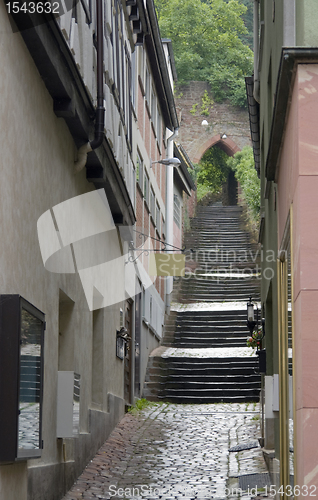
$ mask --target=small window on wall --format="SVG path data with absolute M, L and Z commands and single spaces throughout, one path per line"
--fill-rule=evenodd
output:
M 156 130 L 156 97 L 153 89 L 152 88 L 151 97 L 151 119 L 154 127 Z
M 148 206 L 149 206 L 149 178 L 146 172 L 145 171 L 144 180 L 144 198 Z
M 158 105 L 157 108 L 157 131 L 156 129 L 157 135 L 157 139 L 159 143 L 159 147 L 161 147 L 161 145 L 160 143 L 162 139 L 161 124 L 161 117 Z
M 134 51 L 131 55 L 131 99 L 133 108 L 135 108 L 136 104 L 136 51 Z
M 91 23 L 91 0 L 81 0 L 81 3 L 85 13 L 86 17 L 86 23 L 89 24 Z
M 165 238 L 166 234 L 166 224 L 164 218 L 162 218 L 161 229 L 163 238 Z
M 18 459 L 39 458 L 43 447 L 42 436 L 43 369 L 43 346 L 44 340 L 45 318 L 43 313 L 19 295 L 0 295 L 0 399 L 1 403 L 0 422 L 0 461 L 10 462 Z
M 140 152 L 137 152 L 136 169 L 136 179 L 142 191 L 143 187 L 143 161 L 139 153 Z
M 174 195 L 174 220 L 178 227 L 180 228 L 181 226 L 181 205 L 179 197 L 175 194 Z
M 152 324 L 153 312 L 153 299 L 151 294 L 150 297 L 150 301 L 149 310 L 149 314 L 150 324 Z
M 160 208 L 158 204 L 156 204 L 156 227 L 159 234 L 160 234 L 160 219 L 161 217 Z
M 151 187 L 150 196 L 150 207 L 151 215 L 154 221 L 155 221 L 155 194 L 152 188 Z
M 150 104 L 150 91 L 151 93 L 150 86 L 150 74 L 148 69 L 146 66 L 145 77 L 145 96 L 148 103 L 149 106 Z

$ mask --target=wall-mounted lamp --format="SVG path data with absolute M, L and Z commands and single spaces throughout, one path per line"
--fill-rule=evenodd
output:
M 256 309 L 256 319 L 255 316 L 255 312 L 254 305 L 252 302 L 252 298 L 250 297 L 248 302 L 247 303 L 247 327 L 249 328 L 251 335 L 252 335 L 256 325 L 256 331 L 260 330 L 261 331 L 260 338 L 262 339 L 265 335 L 265 318 L 262 318 L 260 328 L 259 327 L 259 315 L 258 306 Z
M 222 134 L 221 139 L 227 139 L 227 136 L 224 132 L 223 135 Z
M 158 161 L 152 161 L 150 158 L 150 168 L 152 168 L 152 165 L 157 163 L 162 164 L 167 166 L 171 165 L 174 166 L 178 166 L 181 164 L 181 160 L 175 157 L 171 158 L 169 158 Z
M 257 313 L 257 318 L 255 321 L 255 314 L 254 305 L 252 302 L 252 298 L 250 297 L 248 302 L 247 303 L 247 326 L 249 329 L 252 336 L 252 334 L 256 325 L 258 321 L 258 309 L 256 309 Z
M 116 331 L 116 356 L 121 359 L 123 360 L 125 355 L 129 349 L 129 345 L 127 345 L 131 339 L 127 329 L 125 327 L 121 327 L 121 329 Z
M 256 309 L 256 319 L 255 316 L 255 312 L 254 305 L 252 302 L 252 298 L 250 297 L 247 303 L 247 326 L 250 331 L 251 337 L 248 341 L 251 347 L 257 347 L 256 353 L 259 357 L 259 364 L 257 373 L 266 374 L 266 350 L 261 347 L 261 342 L 265 335 L 265 318 L 261 318 L 261 325 L 259 328 L 258 307 Z M 256 327 L 256 331 L 254 332 L 255 327 Z

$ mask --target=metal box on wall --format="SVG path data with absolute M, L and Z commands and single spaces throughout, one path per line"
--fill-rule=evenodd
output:
M 79 414 L 80 392 L 80 375 L 72 371 L 59 371 L 58 374 L 57 408 L 57 438 L 70 438 L 79 433 Z

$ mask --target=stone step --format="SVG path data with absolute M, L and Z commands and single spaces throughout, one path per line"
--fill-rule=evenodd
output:
M 222 381 L 229 382 L 255 382 L 259 383 L 260 376 L 257 374 L 251 375 L 237 374 L 239 375 L 226 374 L 222 379 Z M 199 383 L 203 381 L 207 383 L 220 383 L 220 377 L 217 375 L 206 375 L 202 380 L 202 377 L 191 374 L 192 375 L 186 375 L 182 374 L 182 381 L 186 383 L 190 383 L 194 382 Z M 173 382 L 180 382 L 180 375 L 175 375 L 167 374 L 164 376 L 158 371 L 159 376 L 157 377 L 155 382 L 150 379 L 146 380 L 149 387 L 155 387 L 156 383 L 158 385 L 165 383 L 166 381 Z
M 205 317 L 211 318 L 215 317 L 216 318 L 224 318 L 225 321 L 233 319 L 233 318 L 242 317 L 246 318 L 246 309 L 231 309 L 209 310 L 199 310 L 195 311 L 191 310 L 185 310 L 179 311 L 174 311 L 177 317 L 188 318 L 194 318 L 199 321 L 202 317 L 207 318 Z
M 221 342 L 217 342 L 205 340 L 205 341 L 198 342 L 198 340 L 191 341 L 186 339 L 182 341 L 175 340 L 169 343 L 172 347 L 188 349 L 193 348 L 193 349 L 202 348 L 225 348 L 232 347 L 230 348 L 241 347 L 246 347 L 246 337 L 240 341 L 241 340 L 228 339 L 225 343 L 225 341 Z
M 177 324 L 175 332 L 176 337 L 187 335 L 194 335 L 199 337 L 212 335 L 221 337 L 228 336 L 230 337 L 244 334 L 248 332 L 246 325 L 236 326 L 238 325 L 224 325 L 216 324 L 212 322 L 208 322 L 204 325 L 203 321 L 201 325 L 194 322 L 193 324 L 189 323 L 185 323 Z
M 199 280 L 189 280 L 189 283 L 184 283 L 180 290 L 181 295 L 190 288 L 192 293 L 203 293 L 207 294 L 209 293 L 222 291 L 223 294 L 229 291 L 233 296 L 233 293 L 244 293 L 247 301 L 250 292 L 253 291 L 253 292 L 258 293 L 259 291 L 259 286 L 252 284 L 245 283 L 239 284 L 234 284 L 228 283 L 224 280 L 217 281 L 213 282 L 214 281 L 203 283 Z
M 199 391 L 204 391 L 205 393 L 223 390 L 237 390 L 238 386 L 242 390 L 246 389 L 251 390 L 259 390 L 259 380 L 251 381 L 248 376 L 245 380 L 233 379 L 232 381 L 226 380 L 220 382 L 220 380 L 209 382 L 204 380 L 198 381 L 184 381 L 181 379 L 172 381 L 168 379 L 160 384 L 148 382 L 147 386 L 150 391 L 152 388 L 160 390 L 161 394 L 169 392 L 172 390 L 179 391 L 183 391 L 187 393 Z
M 180 294 L 180 296 L 192 302 L 207 302 L 211 301 L 216 302 L 222 302 L 229 301 L 233 302 L 236 300 L 242 301 L 246 301 L 247 296 L 253 296 L 254 301 L 259 298 L 259 292 L 256 290 L 251 288 L 246 290 L 251 293 L 247 294 L 245 292 L 226 290 L 221 292 L 221 290 L 211 290 L 209 293 L 205 290 L 189 290 L 184 289 Z
M 213 395 L 205 395 L 201 394 L 197 395 L 181 394 L 168 394 L 164 396 L 148 396 L 149 401 L 162 401 L 174 403 L 179 404 L 202 404 L 217 403 L 221 402 L 226 403 L 253 402 L 259 402 L 259 390 L 255 391 L 233 391 L 226 393 L 221 390 L 218 394 L 214 393 Z
M 175 341 L 187 341 L 191 340 L 194 342 L 198 341 L 198 343 L 203 342 L 227 342 L 225 341 L 231 342 L 242 339 L 246 339 L 250 332 L 247 329 L 240 331 L 227 331 L 220 333 L 217 331 L 203 331 L 199 332 L 194 330 L 185 332 L 184 330 L 180 330 L 176 333 L 174 337 Z
M 185 332 L 181 331 L 174 337 L 176 342 L 181 342 L 192 341 L 193 343 L 198 342 L 198 344 L 203 342 L 222 343 L 226 343 L 227 340 L 230 344 L 236 341 L 246 341 L 249 332 L 244 332 L 246 331 L 236 333 L 232 332 L 224 332 L 222 336 L 217 332 Z M 202 347 L 199 344 L 198 347 Z
M 187 370 L 191 369 L 204 370 L 212 369 L 220 372 L 231 369 L 253 370 L 257 365 L 258 358 L 256 356 L 242 357 L 226 357 L 222 358 L 216 357 L 212 358 L 200 357 L 185 357 L 175 356 L 162 358 L 164 357 L 149 357 L 149 366 L 154 367 L 159 367 L 165 368 L 169 367 L 169 370 Z
M 237 376 L 255 376 L 255 370 L 257 366 L 256 361 L 252 366 L 248 367 L 241 366 L 223 367 L 223 368 L 215 366 L 203 367 L 193 367 L 189 371 L 189 369 L 180 367 L 180 368 L 169 366 L 164 367 L 160 366 L 156 366 L 148 367 L 147 374 L 147 381 L 154 381 L 160 375 L 163 377 L 173 376 L 192 377 L 190 378 L 199 377 L 204 378 L 210 376 L 216 376 L 222 379 L 230 375 Z

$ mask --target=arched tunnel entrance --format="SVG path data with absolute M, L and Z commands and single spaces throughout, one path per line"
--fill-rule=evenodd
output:
M 211 138 L 205 143 L 201 149 L 201 156 L 196 158 L 196 162 L 203 168 L 208 169 L 209 156 L 211 157 L 213 162 L 217 162 L 219 157 L 219 167 L 221 172 L 219 178 L 215 172 L 216 183 L 222 177 L 223 181 L 219 198 L 222 202 L 223 205 L 236 205 L 238 198 L 238 184 L 233 170 L 226 166 L 222 157 L 218 154 L 209 154 L 213 148 L 217 148 L 222 151 L 223 157 L 228 156 L 232 156 L 241 149 L 229 138 L 224 134 L 219 134 Z M 209 179 L 213 183 L 213 174 Z M 215 165 L 211 165 L 211 169 L 215 169 Z

